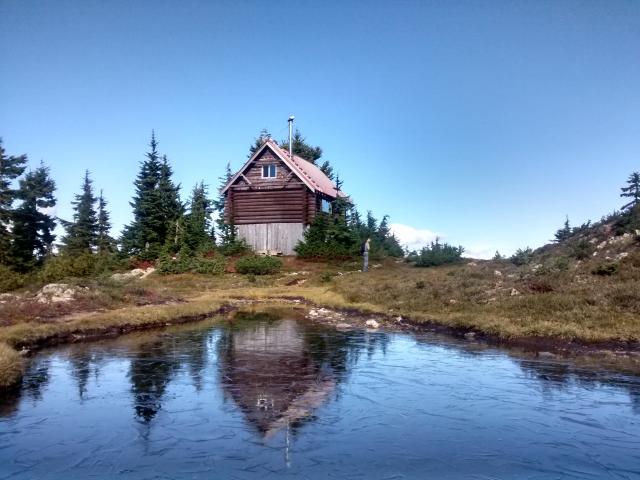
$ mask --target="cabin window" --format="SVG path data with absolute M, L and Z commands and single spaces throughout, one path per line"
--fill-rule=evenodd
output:
M 331 213 L 331 202 L 328 201 L 324 199 L 322 199 L 321 202 L 321 211 L 327 213 Z
M 267 165 L 263 165 L 262 170 L 262 177 L 265 178 L 275 178 L 276 176 L 276 165 L 274 164 L 269 164 Z

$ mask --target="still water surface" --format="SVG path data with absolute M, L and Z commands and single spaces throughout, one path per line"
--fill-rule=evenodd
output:
M 255 478 L 470 479 L 621 479 L 640 478 L 640 377 L 577 369 L 565 363 L 525 359 L 501 350 L 435 335 L 335 330 L 294 319 L 294 315 L 245 314 L 228 323 L 194 325 L 166 332 L 153 332 L 45 351 L 33 358 L 21 391 L 0 398 L 0 478 L 31 479 L 113 478 L 128 479 L 251 479 Z

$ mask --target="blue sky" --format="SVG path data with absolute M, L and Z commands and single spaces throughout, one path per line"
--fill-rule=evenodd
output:
M 0 0 L 0 134 L 9 153 L 27 153 L 33 166 L 42 160 L 50 166 L 58 187 L 58 216 L 70 218 L 70 202 L 87 167 L 109 200 L 116 232 L 131 219 L 132 183 L 154 128 L 162 150 L 171 160 L 185 197 L 193 184 L 201 179 L 215 187 L 227 161 L 237 168 L 244 162 L 249 144 L 264 126 L 277 138 L 286 137 L 288 115 L 295 114 L 297 125 L 311 143 L 320 145 L 345 182 L 345 188 L 362 210 L 371 209 L 378 216 L 389 214 L 405 241 L 418 241 L 436 233 L 480 256 L 545 243 L 568 215 L 574 224 L 596 218 L 620 206 L 619 189 L 631 171 L 640 169 L 640 1 L 437 1 L 354 2 L 59 1 Z

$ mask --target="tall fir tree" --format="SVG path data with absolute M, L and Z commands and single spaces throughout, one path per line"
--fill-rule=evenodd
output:
M 229 162 L 227 163 L 224 175 L 219 178 L 220 183 L 219 190 L 219 194 L 217 198 L 213 203 L 213 207 L 217 215 L 216 221 L 217 227 L 217 241 L 218 245 L 223 247 L 234 243 L 237 239 L 237 231 L 232 217 L 225 220 L 225 213 L 226 197 L 221 191 L 227 184 L 233 175 Z
M 307 143 L 305 137 L 303 137 L 300 131 L 296 129 L 294 134 L 292 137 L 292 153 L 314 164 L 319 160 L 322 155 L 322 149 L 317 146 L 313 146 Z M 289 141 L 286 139 L 280 142 L 280 146 L 284 149 L 288 151 Z
M 170 235 L 171 228 L 182 213 L 182 206 L 178 197 L 179 186 L 174 185 L 171 178 L 172 170 L 166 158 L 161 159 L 157 148 L 158 144 L 153 131 L 150 143 L 150 150 L 146 155 L 146 159 L 141 163 L 140 170 L 134 182 L 136 192 L 131 204 L 134 217 L 133 222 L 125 228 L 121 240 L 123 253 L 151 258 L 156 258 Z
M 20 180 L 17 197 L 21 202 L 12 214 L 13 234 L 13 241 L 11 247 L 11 256 L 12 262 L 16 269 L 23 272 L 31 269 L 41 263 L 46 255 L 50 253 L 55 237 L 53 233 L 55 226 L 55 218 L 46 212 L 56 206 L 56 200 L 54 196 L 55 188 L 55 182 L 50 178 L 49 169 L 42 164 L 36 169 L 29 172 Z
M 62 222 L 67 231 L 66 235 L 62 238 L 63 250 L 68 253 L 92 253 L 97 240 L 98 230 L 98 222 L 97 213 L 95 209 L 96 197 L 94 196 L 92 182 L 88 171 L 86 169 L 81 193 L 75 195 L 75 199 L 72 203 L 74 211 L 72 222 Z
M 16 200 L 18 191 L 12 187 L 12 182 L 22 174 L 26 168 L 27 155 L 11 156 L 7 156 L 0 137 L 0 264 L 8 264 L 10 260 L 9 255 L 12 235 L 10 227 L 12 216 L 12 209 L 14 201 Z
M 207 188 L 203 181 L 195 185 L 192 191 L 189 203 L 189 212 L 185 215 L 184 222 L 184 238 L 183 243 L 187 250 L 193 252 L 203 248 L 213 248 L 214 244 L 211 234 L 211 223 L 212 203 L 208 196 Z
M 622 194 L 621 192 L 620 196 L 626 198 L 631 200 L 622 207 L 623 210 L 632 210 L 638 205 L 640 205 L 640 172 L 632 172 L 627 181 L 627 186 L 621 188 Z
M 254 139 L 254 143 L 250 146 L 247 158 L 250 158 L 257 152 L 267 139 L 271 137 L 269 131 L 264 127 L 260 132 L 258 136 Z
M 103 194 L 102 189 L 98 198 L 97 225 L 97 232 L 96 245 L 98 253 L 112 253 L 115 249 L 115 241 L 110 235 L 111 226 L 110 215 L 107 209 L 107 202 Z
M 176 231 L 179 227 L 180 220 L 184 213 L 184 207 L 180 200 L 179 193 L 180 185 L 175 185 L 172 180 L 173 172 L 166 156 L 163 156 L 160 171 L 160 176 L 158 184 L 158 192 L 160 199 L 162 211 L 162 215 L 164 219 L 159 235 L 163 243 L 170 242 L 177 244 L 177 238 Z

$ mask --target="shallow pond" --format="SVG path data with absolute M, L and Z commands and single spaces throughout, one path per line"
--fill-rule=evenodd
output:
M 503 350 L 430 334 L 341 331 L 300 320 L 293 314 L 241 313 L 231 321 L 206 323 L 48 350 L 33 357 L 21 391 L 0 397 L 0 478 L 33 479 L 108 478 L 134 479 L 355 478 L 393 479 L 412 478 L 457 479 L 640 478 L 640 377 L 580 369 L 558 361 L 531 360 Z

